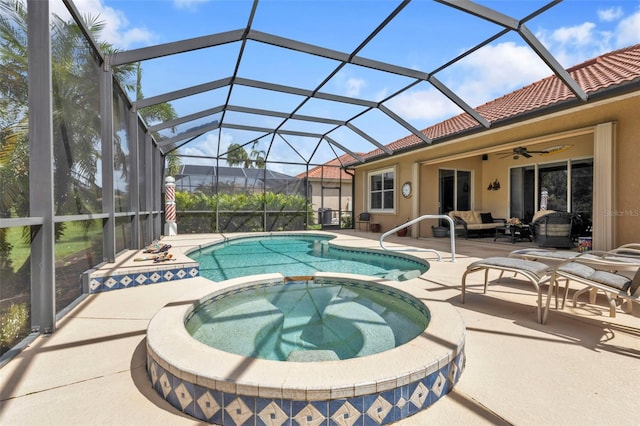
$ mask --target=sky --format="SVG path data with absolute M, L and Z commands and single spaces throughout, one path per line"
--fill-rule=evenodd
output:
M 475 107 L 551 75 L 552 71 L 517 33 L 510 32 L 460 61 L 441 70 L 442 66 L 503 28 L 434 1 L 414 0 L 358 52 L 357 56 L 397 65 L 408 69 L 431 73 L 471 106 Z M 73 0 L 81 13 L 96 17 L 105 24 L 101 38 L 121 50 L 128 50 L 245 28 L 253 2 L 241 0 Z M 640 0 L 565 0 L 526 22 L 526 26 L 565 69 L 610 51 L 640 43 Z M 262 0 L 259 4 L 251 29 L 351 54 L 366 38 L 401 2 L 392 0 Z M 146 97 L 232 76 L 239 52 L 239 42 L 143 62 L 143 92 Z M 337 62 L 253 42 L 247 44 L 237 73 L 241 77 L 314 90 L 336 68 Z M 428 83 L 422 82 L 383 102 L 385 106 L 419 130 L 461 113 L 459 108 Z M 411 84 L 412 79 L 348 64 L 320 88 L 323 92 L 379 102 Z M 256 149 L 269 150 L 269 159 L 276 161 L 295 161 L 312 158 L 314 163 L 322 163 L 342 151 L 329 149 L 325 141 L 319 150 L 312 138 L 285 136 L 269 147 L 270 137 L 259 139 Z M 236 87 L 228 99 L 231 104 L 288 112 L 300 105 L 301 97 Z M 263 133 L 223 129 L 202 136 L 180 149 L 183 154 L 212 156 L 234 142 L 245 144 Z M 375 108 L 352 121 L 358 128 L 386 145 L 411 133 Z M 297 113 L 346 120 L 358 114 L 363 108 L 314 99 L 304 104 Z M 226 88 L 171 102 L 179 116 L 224 104 L 229 94 Z M 549 2 L 539 0 L 483 1 L 477 2 L 519 21 Z M 357 152 L 368 152 L 376 147 L 349 129 L 341 128 L 330 133 L 332 138 Z M 282 119 L 229 112 L 224 121 L 268 127 L 279 124 Z M 324 125 L 292 120 L 284 128 L 296 131 L 323 133 L 331 129 Z M 62 2 L 54 3 L 54 12 L 63 7 Z M 203 125 L 205 120 L 188 125 Z

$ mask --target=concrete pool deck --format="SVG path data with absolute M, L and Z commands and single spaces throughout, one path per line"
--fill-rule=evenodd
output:
M 397 424 L 408 425 L 443 424 L 461 425 L 480 424 L 607 424 L 626 425 L 637 424 L 637 396 L 640 391 L 640 311 L 636 305 L 633 315 L 618 311 L 616 318 L 610 318 L 602 297 L 598 305 L 568 304 L 563 311 L 551 310 L 547 325 L 537 324 L 535 312 L 536 296 L 528 283 L 509 276 L 490 284 L 487 294 L 482 294 L 481 274 L 469 279 L 466 304 L 460 304 L 460 279 L 467 265 L 477 259 L 507 253 L 526 244 L 503 244 L 482 240 L 457 240 L 457 262 L 449 262 L 449 239 L 423 239 L 389 237 L 388 242 L 439 249 L 444 259 L 438 263 L 432 253 L 412 253 L 431 260 L 431 269 L 421 277 L 407 281 L 403 285 L 423 287 L 434 301 L 449 301 L 461 313 L 466 325 L 466 368 L 454 390 L 428 409 Z M 152 390 L 145 368 L 145 337 L 147 325 L 155 313 L 187 292 L 212 285 L 208 280 L 197 277 L 182 280 L 90 295 L 60 321 L 56 333 L 47 337 L 39 337 L 0 370 L 0 424 L 7 425 L 193 425 L 201 423 L 181 413 Z M 182 235 L 163 239 L 173 245 L 172 252 L 180 256 L 180 250 L 218 238 L 213 235 Z M 342 239 L 355 247 L 378 248 L 377 234 L 341 230 Z M 120 257 L 131 259 L 138 253 L 130 253 Z

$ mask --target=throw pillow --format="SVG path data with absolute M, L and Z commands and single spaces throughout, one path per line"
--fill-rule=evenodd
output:
M 491 213 L 481 213 L 481 219 L 482 223 L 493 223 L 494 221 Z

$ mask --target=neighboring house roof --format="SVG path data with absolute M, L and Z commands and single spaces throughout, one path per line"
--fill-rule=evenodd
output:
M 296 176 L 296 178 L 301 179 L 307 178 L 312 179 L 332 179 L 336 180 L 340 179 L 352 181 L 352 175 L 347 174 L 343 167 L 346 164 L 351 164 L 357 160 L 349 154 L 344 154 L 320 166 L 317 166 L 309 170 L 308 175 L 305 171 Z M 363 155 L 360 153 L 355 153 L 358 155 Z
M 476 108 L 478 112 L 491 123 L 492 127 L 497 123 L 509 122 L 516 118 L 521 120 L 524 116 L 540 114 L 551 108 L 567 108 L 583 104 L 557 76 L 553 75 L 489 102 Z M 567 69 L 571 76 L 588 95 L 589 100 L 613 93 L 618 89 L 631 87 L 631 91 L 640 89 L 640 44 L 607 53 Z M 454 136 L 484 129 L 469 114 L 463 113 L 422 130 L 422 133 L 435 143 L 450 139 Z M 425 143 L 413 134 L 386 145 L 394 152 L 401 152 L 425 147 Z M 371 161 L 385 154 L 380 148 L 362 155 L 366 160 Z
M 221 177 L 238 177 L 254 179 L 263 179 L 266 173 L 266 179 L 293 180 L 297 178 L 279 172 L 267 169 L 220 166 L 213 166 L 186 164 L 181 166 L 180 172 L 176 174 L 175 178 L 178 179 L 188 176 L 212 176 L 216 174 Z

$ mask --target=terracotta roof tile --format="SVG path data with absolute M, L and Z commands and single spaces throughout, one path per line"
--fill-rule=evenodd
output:
M 348 164 L 352 164 L 356 161 L 355 158 L 348 154 L 343 154 L 343 155 L 328 162 L 320 166 L 309 169 L 308 177 L 311 179 L 336 179 L 351 180 L 352 176 L 346 173 L 342 168 L 343 165 Z M 303 172 L 296 176 L 296 178 L 301 179 L 307 177 L 307 173 Z M 362 155 L 361 153 L 357 153 L 355 154 Z
M 567 69 L 570 75 L 589 96 L 603 90 L 630 83 L 640 83 L 640 44 L 610 52 Z M 553 75 L 477 107 L 476 111 L 491 123 L 529 113 L 576 97 L 559 78 Z M 434 141 L 481 126 L 469 115 L 464 113 L 424 129 L 422 133 Z M 425 144 L 413 134 L 386 145 L 393 151 L 403 150 Z M 376 149 L 363 155 L 367 159 L 373 159 L 384 154 L 381 149 Z

